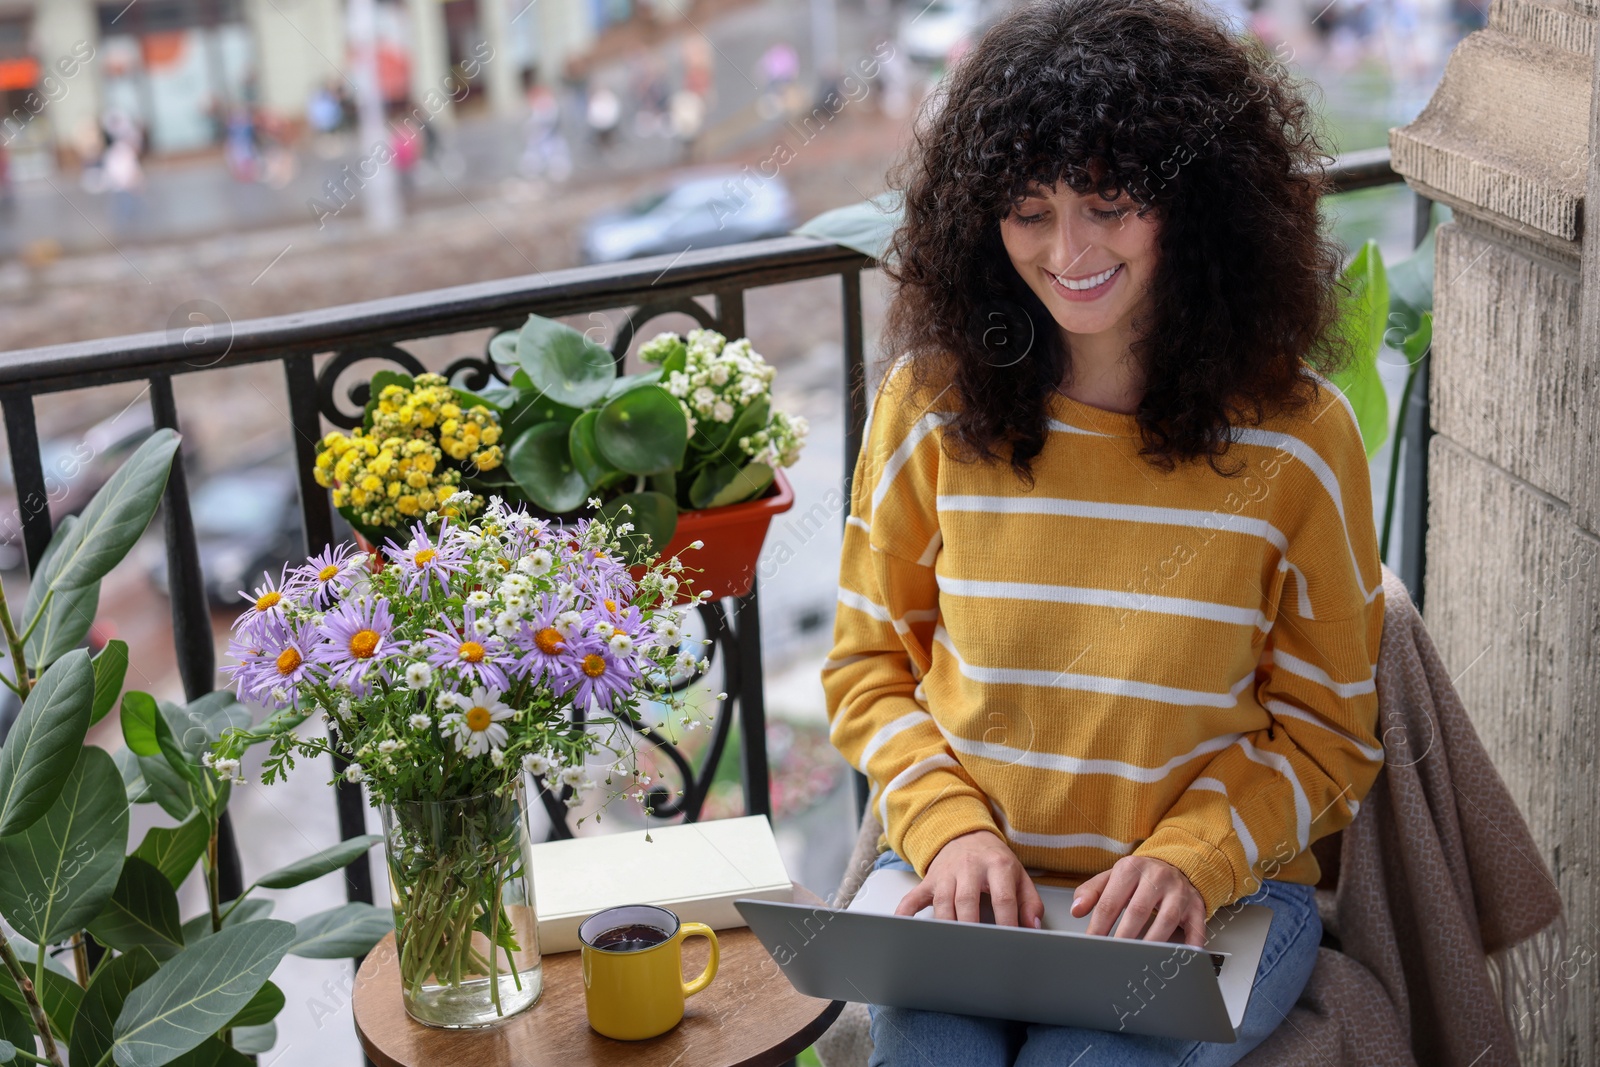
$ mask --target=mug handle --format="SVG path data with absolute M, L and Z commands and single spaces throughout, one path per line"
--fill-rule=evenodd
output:
M 710 942 L 710 958 L 703 972 L 693 980 L 683 984 L 683 992 L 686 997 L 703 990 L 709 985 L 717 973 L 719 961 L 719 944 L 716 935 L 709 926 L 696 922 L 685 922 L 681 926 L 683 940 L 691 936 L 705 936 Z

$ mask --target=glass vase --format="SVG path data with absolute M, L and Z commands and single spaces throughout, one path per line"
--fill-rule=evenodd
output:
M 520 782 L 503 796 L 487 793 L 458 799 L 381 804 L 404 1007 L 409 1015 L 422 1023 L 447 1029 L 487 1026 L 534 1005 L 543 990 L 525 790 Z

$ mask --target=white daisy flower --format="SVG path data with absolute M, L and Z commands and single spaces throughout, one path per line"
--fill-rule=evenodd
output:
M 492 599 L 491 595 L 487 592 L 481 589 L 470 592 L 465 599 L 470 604 L 477 608 L 481 608 L 491 603 Z
M 377 749 L 380 753 L 388 756 L 398 750 L 401 746 L 397 740 L 391 739 L 386 739 L 378 743 Z
M 503 750 L 494 747 L 490 752 L 490 759 L 493 766 L 497 768 L 501 767 L 504 762 L 504 754 Z
M 610 636 L 608 643 L 614 654 L 623 655 L 631 651 L 633 647 L 633 640 L 627 633 L 617 632 Z
M 520 622 L 519 616 L 509 611 L 503 611 L 496 615 L 494 621 L 496 634 L 503 638 L 511 638 L 516 632 Z
M 556 764 L 547 753 L 529 753 L 524 756 L 522 760 L 523 769 L 533 775 L 542 775 Z
M 413 662 L 406 667 L 405 674 L 405 682 L 410 689 L 417 690 L 426 688 L 432 683 L 433 673 L 430 664 L 423 662 Z
M 468 699 L 468 706 L 456 731 L 457 750 L 474 757 L 501 748 L 509 736 L 501 721 L 512 717 L 516 712 L 500 700 L 500 692 L 479 686 L 473 689 Z
M 420 713 L 411 715 L 408 721 L 410 726 L 414 729 L 419 730 L 425 730 L 430 726 L 432 721 L 430 717 L 425 714 Z
M 352 783 L 358 783 L 364 780 L 366 776 L 363 767 L 358 763 L 352 763 L 346 769 L 344 773 L 346 780 Z

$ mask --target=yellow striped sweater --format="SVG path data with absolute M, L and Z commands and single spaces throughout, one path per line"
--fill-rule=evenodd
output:
M 1005 463 L 960 462 L 941 451 L 941 423 L 953 407 L 954 390 L 912 392 L 904 359 L 893 367 L 874 398 L 855 471 L 842 555 L 833 647 L 822 672 L 832 743 L 872 783 L 871 802 L 885 828 L 877 848 L 893 847 L 923 876 L 945 842 L 979 828 L 996 832 L 1040 883 L 1073 886 L 1131 853 L 1164 859 L 1185 872 L 1205 901 L 1207 914 L 1257 890 L 1263 877 L 1314 885 L 1321 873 L 1308 845 L 1348 824 L 1382 766 L 1374 677 L 1384 606 L 1367 458 L 1350 404 L 1324 379 L 1311 407 L 1233 431 L 1225 469 L 1244 459 L 1250 469 L 1225 479 L 1202 460 L 1164 473 L 1140 457 L 1135 418 L 1052 394 L 1051 431 L 1028 491 Z

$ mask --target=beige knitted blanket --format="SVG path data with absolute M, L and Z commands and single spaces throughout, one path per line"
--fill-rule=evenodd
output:
M 1327 924 L 1341 942 L 1338 950 L 1322 947 L 1311 979 L 1293 1010 L 1266 1041 L 1240 1061 L 1241 1067 L 1328 1067 L 1332 1065 L 1439 1065 L 1443 1067 L 1516 1067 L 1519 1063 L 1557 1062 L 1566 1004 L 1560 965 L 1568 955 L 1560 895 L 1529 830 L 1480 742 L 1407 590 L 1394 573 L 1384 567 L 1385 621 L 1376 681 L 1386 765 L 1353 822 L 1342 833 L 1338 882 Z M 817 1046 L 827 1067 L 860 1067 L 866 1062 L 865 1011 L 852 1004 Z M 869 810 L 835 904 L 847 904 L 869 870 L 881 826 Z

